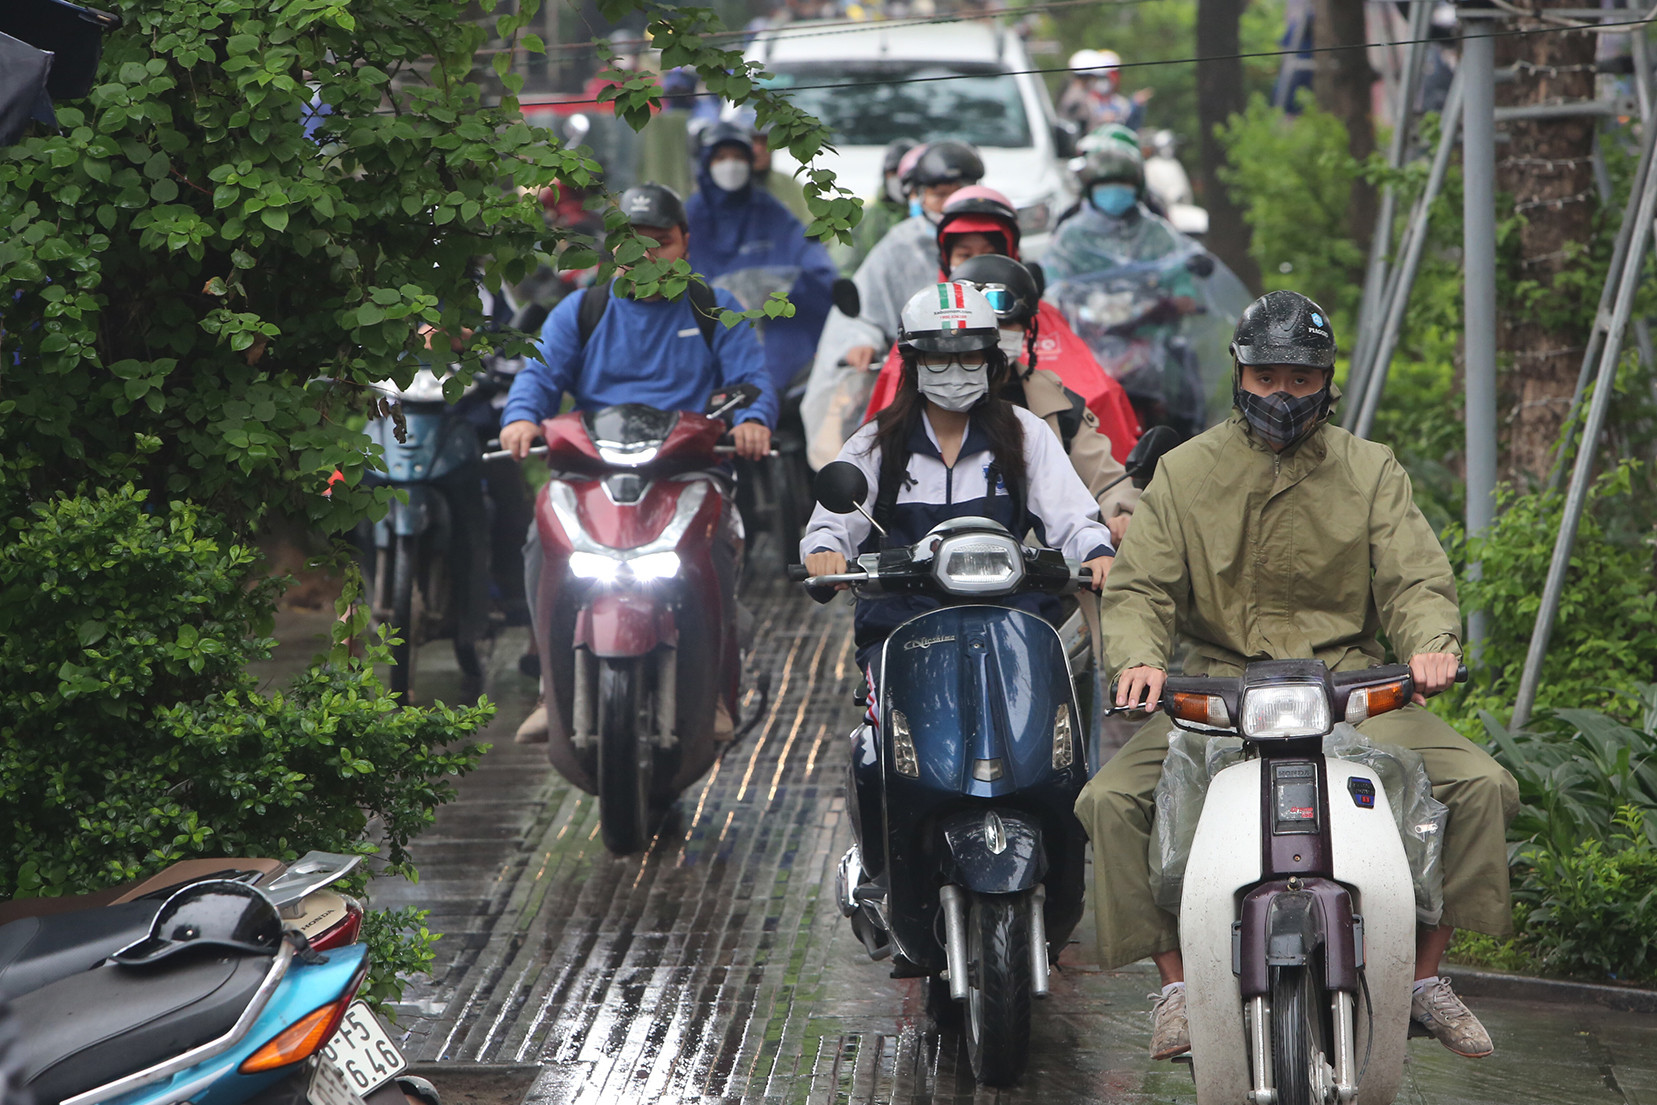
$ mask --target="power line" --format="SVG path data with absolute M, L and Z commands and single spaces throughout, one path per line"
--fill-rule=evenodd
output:
M 1145 67 L 1210 63 L 1221 61 L 1305 56 L 1311 54 L 1440 43 L 1453 40 L 1426 38 L 1266 51 L 1248 52 L 1192 57 L 1120 62 L 1117 68 L 1125 69 Z M 1071 72 L 1068 66 L 985 72 L 978 72 L 859 81 L 831 82 L 772 89 L 780 93 L 814 90 L 870 87 L 976 79 L 986 76 L 1039 75 Z M 1592 32 L 1647 25 L 1653 18 L 1649 15 L 1641 19 L 1601 23 L 1588 27 L 1551 26 L 1488 31 L 1487 37 L 1514 37 L 1547 34 Z M 599 105 L 610 101 L 590 99 L 560 99 L 550 102 L 557 106 Z

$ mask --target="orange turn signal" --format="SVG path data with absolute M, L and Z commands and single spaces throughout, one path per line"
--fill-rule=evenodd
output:
M 1179 720 L 1212 727 L 1223 728 L 1231 726 L 1231 722 L 1225 702 L 1222 696 L 1180 692 L 1169 695 L 1172 703 L 1172 716 Z
M 244 1062 L 239 1069 L 242 1074 L 258 1073 L 275 1069 L 305 1060 L 325 1045 L 339 1028 L 354 994 L 354 990 L 336 1001 L 315 1010 L 285 1030 L 261 1048 Z
M 1398 709 L 1408 704 L 1409 699 L 1406 693 L 1406 681 L 1401 681 L 1363 688 L 1354 689 L 1348 698 L 1345 719 L 1349 724 L 1356 724 L 1376 715 Z

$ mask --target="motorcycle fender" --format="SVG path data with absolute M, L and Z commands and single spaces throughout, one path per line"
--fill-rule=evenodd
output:
M 1245 1103 L 1251 1085 L 1242 1000 L 1238 977 L 1233 973 L 1232 926 L 1237 917 L 1237 893 L 1259 882 L 1262 876 L 1260 761 L 1251 759 L 1224 769 L 1212 779 L 1193 839 L 1183 885 L 1180 912 L 1180 944 L 1183 957 L 1194 1076 L 1200 1105 Z
M 1357 1100 L 1360 1105 L 1391 1102 L 1397 1094 L 1403 1072 L 1414 974 L 1416 920 L 1413 882 L 1409 864 L 1382 781 L 1372 770 L 1358 763 L 1330 758 L 1326 762 L 1333 877 L 1351 891 L 1353 912 L 1363 917 L 1365 976 L 1374 1013 L 1366 1015 L 1364 1002 L 1357 1002 L 1355 1040 L 1368 1040 L 1373 1018 L 1373 1051 Z M 1375 802 L 1360 805 L 1348 780 L 1366 779 L 1374 786 Z
M 671 610 L 653 599 L 624 592 L 601 594 L 579 611 L 576 621 L 574 643 L 576 647 L 585 647 L 599 658 L 625 658 L 645 655 L 660 645 L 677 646 L 677 631 Z
M 1040 825 L 1014 811 L 976 810 L 948 817 L 941 825 L 945 856 L 943 881 L 958 884 L 976 893 L 1007 894 L 1030 890 L 1041 883 L 1046 873 L 1047 863 Z
M 434 511 L 434 500 L 440 492 L 430 486 L 415 484 L 402 488 L 407 494 L 407 503 L 393 499 L 390 504 L 386 521 L 391 534 L 397 536 L 413 536 L 424 532 L 432 526 Z

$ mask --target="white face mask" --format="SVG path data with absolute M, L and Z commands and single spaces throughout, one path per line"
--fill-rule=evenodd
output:
M 918 388 L 922 395 L 945 410 L 959 412 L 968 410 L 988 394 L 988 370 L 983 362 L 969 366 L 953 361 L 948 366 L 935 370 L 922 363 L 918 368 Z
M 724 191 L 731 192 L 739 190 L 747 184 L 751 177 L 751 167 L 745 160 L 733 158 L 712 163 L 709 168 L 709 173 L 715 184 Z
M 1026 334 L 1023 330 L 1002 328 L 999 332 L 998 345 L 1010 363 L 1022 360 L 1025 354 Z

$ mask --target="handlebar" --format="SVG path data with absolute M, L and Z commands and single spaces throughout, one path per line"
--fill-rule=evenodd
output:
M 1163 704 L 1161 698 L 1155 701 L 1123 706 L 1112 705 L 1117 689 L 1117 682 L 1113 680 L 1107 689 L 1107 701 L 1102 711 L 1104 716 L 1113 716 L 1118 714 L 1139 712 L 1150 713 L 1159 711 Z M 1471 676 L 1465 663 L 1458 663 L 1453 682 L 1457 684 L 1466 684 Z
M 512 457 L 512 452 L 503 449 L 484 453 L 480 459 L 488 461 Z M 735 455 L 737 448 L 733 445 L 714 445 L 712 452 L 717 455 Z M 547 454 L 549 448 L 544 445 L 531 447 L 526 456 L 543 456 Z M 767 457 L 776 457 L 781 455 L 774 447 L 767 452 Z

